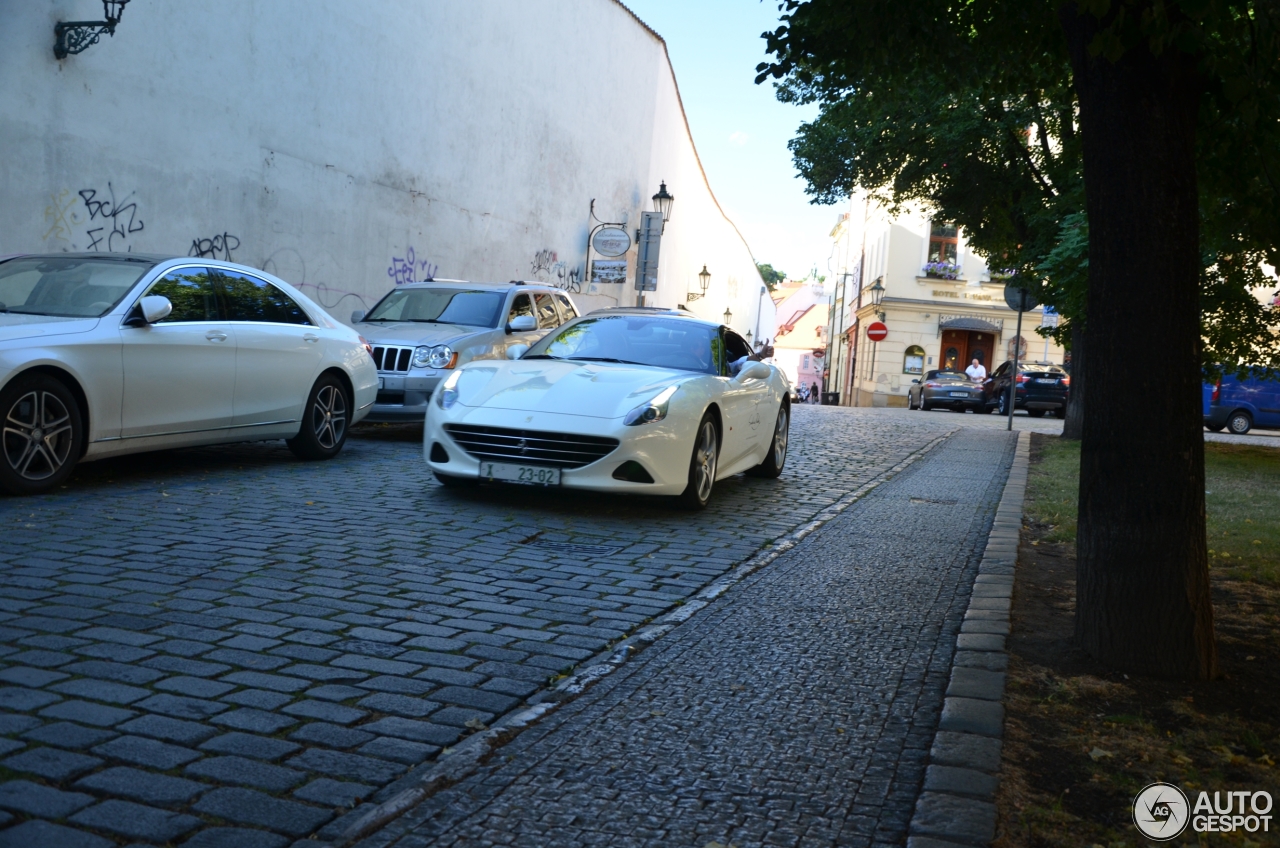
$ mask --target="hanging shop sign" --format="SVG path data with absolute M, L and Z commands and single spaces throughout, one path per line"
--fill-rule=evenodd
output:
M 631 239 L 628 233 L 623 229 L 614 227 L 607 227 L 598 231 L 592 239 L 592 244 L 596 252 L 603 256 L 610 257 L 622 256 L 630 249 Z

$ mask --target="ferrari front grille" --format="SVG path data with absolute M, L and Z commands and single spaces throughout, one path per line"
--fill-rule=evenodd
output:
M 473 458 L 482 461 L 525 463 L 571 469 L 583 467 L 606 456 L 619 446 L 619 440 L 611 438 L 506 428 L 452 424 L 445 424 L 444 428 L 451 438 Z

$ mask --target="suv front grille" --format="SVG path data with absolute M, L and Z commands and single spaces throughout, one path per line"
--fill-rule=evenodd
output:
M 373 357 L 378 371 L 383 372 L 403 373 L 408 372 L 414 348 L 410 347 L 402 347 L 382 346 L 374 345 L 373 350 Z
M 619 446 L 619 439 L 517 429 L 453 424 L 445 424 L 445 430 L 471 457 L 483 461 L 510 461 L 553 466 L 565 469 L 579 468 L 605 457 Z

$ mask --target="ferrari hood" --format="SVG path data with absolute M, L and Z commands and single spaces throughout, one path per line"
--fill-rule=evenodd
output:
M 0 313 L 0 342 L 87 332 L 97 326 L 100 319 L 11 313 Z
M 691 372 L 622 364 L 536 360 L 475 362 L 465 367 L 460 376 L 458 386 L 460 405 L 526 412 L 548 412 L 602 418 L 619 418 L 667 387 L 693 376 Z

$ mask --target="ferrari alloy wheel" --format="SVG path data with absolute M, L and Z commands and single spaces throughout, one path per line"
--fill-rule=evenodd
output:
M 687 488 L 679 497 L 680 505 L 686 508 L 697 510 L 705 508 L 710 499 L 716 477 L 718 461 L 719 439 L 714 420 L 709 412 L 703 418 L 698 428 L 690 463 Z
M 298 435 L 286 442 L 289 448 L 298 458 L 310 460 L 330 459 L 337 455 L 344 445 L 350 420 L 350 405 L 345 387 L 337 377 L 331 374 L 324 374 L 315 384 L 304 408 L 303 418 Z
M 84 436 L 79 404 L 63 383 L 51 376 L 36 374 L 17 379 L 0 394 L 0 414 L 4 415 L 0 435 L 0 488 L 14 494 L 34 494 L 51 489 L 67 479 L 79 459 Z
M 789 437 L 789 407 L 784 403 L 779 410 L 772 439 L 764 461 L 746 472 L 749 476 L 772 478 L 780 477 L 786 461 Z

